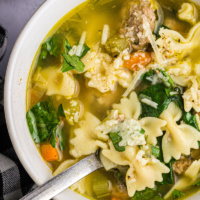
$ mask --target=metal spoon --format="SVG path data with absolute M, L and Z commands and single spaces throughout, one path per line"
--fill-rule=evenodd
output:
M 23 200 L 46 200 L 50 199 L 58 194 L 64 190 L 84 177 L 89 174 L 104 166 L 101 163 L 97 158 L 95 154 L 93 154 L 78 162 L 66 170 L 61 173 L 42 185 L 37 188 L 37 189 L 20 199 Z

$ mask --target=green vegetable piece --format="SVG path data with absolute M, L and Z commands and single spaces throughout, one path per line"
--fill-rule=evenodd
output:
M 50 143 L 52 146 L 52 147 L 56 148 L 56 128 L 54 128 L 54 130 L 52 134 L 50 139 Z
M 188 112 L 184 112 L 183 116 L 182 117 L 183 122 L 191 126 L 192 126 L 199 131 L 200 131 L 198 126 L 197 123 L 195 115 L 191 114 L 193 113 Z
M 161 153 L 160 148 L 155 146 L 151 146 L 151 150 L 152 154 L 153 155 L 157 158 L 159 158 Z
M 63 65 L 61 69 L 61 70 L 63 73 L 69 71 L 74 70 L 74 67 L 69 64 L 64 60 Z
M 65 149 L 66 144 L 64 134 L 64 130 L 62 125 L 58 125 L 60 126 L 57 126 L 56 132 L 57 138 L 58 136 L 61 151 L 64 151 Z
M 194 186 L 200 186 L 200 180 L 197 181 L 197 182 L 192 185 Z
M 142 80 L 148 84 L 152 84 L 152 83 L 155 78 L 155 76 L 156 76 L 158 83 L 162 83 L 166 85 L 168 87 L 175 87 L 175 85 L 172 79 L 165 71 L 158 69 L 156 70 L 150 70 L 143 75 Z M 162 73 L 163 77 L 164 77 L 168 80 L 167 81 L 163 78 L 162 80 L 159 76 L 158 78 L 158 74 L 159 72 Z
M 52 55 L 56 57 L 58 57 L 60 54 L 62 49 L 63 41 L 63 35 L 59 33 L 54 35 L 51 38 L 51 39 L 44 43 L 44 46 L 46 46 L 46 48 L 50 55 Z
M 164 174 L 162 175 L 163 177 L 163 181 L 161 182 L 157 182 L 158 185 L 169 185 L 174 184 L 174 178 L 173 174 L 172 163 L 176 160 L 172 159 L 168 164 L 165 165 L 170 169 L 170 172 L 168 174 Z M 159 157 L 156 158 L 162 162 L 164 162 L 162 148 L 162 142 L 163 136 L 160 137 L 157 138 L 158 141 L 157 146 L 158 146 L 160 150 L 160 154 Z
M 168 96 L 167 92 L 166 94 L 166 89 L 169 89 L 162 83 L 160 84 L 158 84 L 151 86 L 144 90 L 139 93 L 139 97 L 141 97 L 141 95 L 145 95 L 149 97 L 154 102 L 158 104 L 157 108 L 155 108 L 146 104 L 142 102 L 141 101 L 142 109 L 142 113 L 140 117 L 140 118 L 147 117 L 154 117 L 158 118 L 163 111 L 166 110 L 171 102 L 175 102 L 182 110 L 183 106 L 182 99 L 180 94 L 172 96 Z M 173 89 L 170 91 L 174 91 Z
M 151 199 L 154 200 L 164 200 L 161 196 L 157 195 L 158 196 L 155 196 Z
M 71 47 L 72 48 L 67 39 L 65 39 L 65 53 L 68 53 L 70 49 L 71 51 Z
M 26 117 L 28 126 L 32 137 L 36 144 L 37 143 L 42 143 L 47 141 L 51 136 L 52 135 L 55 128 L 60 122 L 59 118 L 58 117 L 56 109 L 55 109 L 51 98 L 48 98 L 48 99 L 39 103 L 32 107 L 30 111 L 28 111 Z
M 119 54 L 128 47 L 128 43 L 126 39 L 124 38 L 120 38 L 119 36 L 115 36 L 113 37 L 108 39 L 105 45 L 105 48 L 108 53 L 114 56 Z
M 172 194 L 173 199 L 176 199 L 184 196 L 186 194 L 180 191 L 175 189 Z
M 156 194 L 156 188 L 154 189 L 146 188 L 145 190 L 141 191 L 136 191 L 135 195 L 130 199 L 132 200 L 146 200 L 153 199 L 153 198 Z
M 58 108 L 58 114 L 61 118 L 62 117 L 66 118 L 62 104 L 60 104 L 60 106 Z
M 63 53 L 62 55 L 67 63 L 71 66 L 75 67 L 73 68 L 75 69 L 79 72 L 83 72 L 84 70 L 84 68 L 85 66 L 79 58 L 78 56 L 74 55 L 71 56 L 67 53 Z
M 115 147 L 116 151 L 122 152 L 125 151 L 125 146 L 119 146 L 119 143 L 122 139 L 122 137 L 117 134 L 119 133 L 111 133 L 109 134 L 111 141 L 112 139 L 113 146 Z
M 92 184 L 92 188 L 95 194 L 98 199 L 110 195 L 109 186 L 109 182 L 106 176 L 101 173 L 96 173 L 93 179 Z
M 145 130 L 141 128 L 141 129 L 140 133 L 143 134 L 145 133 Z
M 158 183 L 161 185 L 169 185 L 174 184 L 174 180 L 173 171 L 172 163 L 176 160 L 172 160 L 167 164 L 165 165 L 168 166 L 170 170 L 171 171 L 167 174 L 163 174 L 162 177 L 163 175 L 163 181 Z
M 60 59 L 58 57 L 60 56 L 63 46 L 64 37 L 62 33 L 56 33 L 48 40 L 44 43 L 42 44 L 41 51 L 38 61 L 38 63 L 37 65 L 42 67 L 46 67 L 50 65 L 55 64 L 60 62 Z

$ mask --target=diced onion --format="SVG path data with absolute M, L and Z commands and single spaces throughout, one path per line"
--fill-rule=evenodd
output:
M 104 45 L 105 45 L 110 34 L 110 30 L 109 25 L 105 24 L 107 25 L 104 25 L 103 30 L 101 44 Z
M 156 109 L 157 109 L 158 104 L 146 98 L 142 99 L 141 102 L 142 102 Z

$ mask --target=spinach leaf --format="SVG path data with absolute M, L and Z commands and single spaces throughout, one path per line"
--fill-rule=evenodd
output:
M 172 194 L 173 199 L 176 199 L 184 196 L 186 194 L 180 191 L 175 189 Z
M 158 188 L 151 189 L 149 188 L 144 189 L 146 190 L 140 191 L 136 191 L 135 195 L 130 199 L 133 200 L 150 200 L 148 199 L 155 200 L 163 200 L 163 198 L 158 195 L 157 196 L 157 192 L 156 189 Z
M 60 59 L 56 59 L 60 56 L 63 46 L 64 36 L 62 33 L 56 33 L 48 40 L 44 43 L 42 44 L 41 51 L 38 61 L 38 66 L 45 67 L 51 65 L 49 64 L 54 64 L 58 62 L 59 60 Z
M 140 118 L 147 117 L 156 117 L 158 118 L 161 113 L 168 108 L 168 107 L 171 102 L 175 102 L 178 106 L 182 108 L 182 99 L 180 94 L 172 95 L 174 96 L 169 96 L 166 91 L 166 89 L 170 89 L 171 88 L 167 88 L 163 83 L 159 84 L 158 84 L 151 86 L 144 90 L 139 93 L 139 98 L 140 100 L 140 95 L 145 95 L 149 97 L 154 102 L 158 104 L 157 108 L 155 108 L 149 105 L 142 102 L 141 101 L 142 109 L 142 113 L 140 117 Z M 172 92 L 175 90 L 171 89 Z
M 64 134 L 64 130 L 62 125 L 58 126 L 57 125 L 56 134 L 59 140 L 61 152 L 62 151 L 66 150 L 65 149 L 66 144 Z
M 84 65 L 80 59 L 84 57 L 90 49 L 86 44 L 83 44 L 82 51 L 81 55 L 80 56 L 74 55 L 70 55 L 69 52 L 72 48 L 69 43 L 67 39 L 65 41 L 65 53 L 62 54 L 62 55 L 64 58 L 63 66 L 62 66 L 61 70 L 63 73 L 69 71 L 76 69 L 79 72 L 83 72 L 84 70 L 85 65 Z
M 170 172 L 167 174 L 162 174 L 163 178 L 163 181 L 158 183 L 161 185 L 169 185 L 174 184 L 173 167 L 172 169 L 172 165 L 174 161 L 175 163 L 175 160 L 173 159 L 167 164 L 166 165 L 168 168 L 169 166 Z
M 69 71 L 74 70 L 74 67 L 70 65 L 70 64 L 65 61 L 67 60 L 64 60 L 63 65 L 61 69 L 61 70 L 63 73 Z
M 188 112 L 184 112 L 183 117 L 182 115 L 182 119 L 184 123 L 189 125 L 192 126 L 199 131 L 200 131 L 198 126 L 197 123 L 195 115 L 191 114 L 193 113 Z
M 68 53 L 72 48 L 68 40 L 66 38 L 65 40 L 65 53 Z
M 194 186 L 200 186 L 200 180 L 199 180 L 192 185 Z
M 116 151 L 122 152 L 125 151 L 125 146 L 119 146 L 119 143 L 122 139 L 122 137 L 117 134 L 119 133 L 110 133 L 109 136 L 112 141 L 114 148 L 115 146 Z
M 50 143 L 52 146 L 52 147 L 56 148 L 56 127 L 55 127 L 52 134 L 50 138 Z
M 65 62 L 66 60 L 66 64 L 67 62 L 71 68 L 72 66 L 74 70 L 75 69 L 79 72 L 83 72 L 84 70 L 85 65 L 83 63 L 79 58 L 78 56 L 74 55 L 72 55 L 72 56 L 67 53 L 62 53 L 62 57 L 63 55 Z
M 35 143 L 39 143 L 46 142 L 48 139 L 53 133 L 55 128 L 60 122 L 59 118 L 58 117 L 56 109 L 55 109 L 51 98 L 48 98 L 48 99 L 39 103 L 32 107 L 30 111 L 28 111 L 26 117 L 29 130 Z
M 156 146 L 151 146 L 151 151 L 152 155 L 156 157 L 157 158 L 159 158 L 161 153 L 160 148 Z
M 148 84 L 154 85 L 158 83 L 162 83 L 166 85 L 168 87 L 174 87 L 175 85 L 171 77 L 164 71 L 159 69 L 155 70 L 153 70 L 151 69 L 142 76 L 142 80 Z
M 60 104 L 60 106 L 58 108 L 58 114 L 61 118 L 62 117 L 66 118 L 62 104 Z
M 168 167 L 169 167 L 170 171 L 168 174 L 162 174 L 163 178 L 163 181 L 161 182 L 157 182 L 158 185 L 169 185 L 174 184 L 174 178 L 173 174 L 172 163 L 176 161 L 173 158 L 169 163 L 165 164 L 167 163 L 164 164 Z M 158 141 L 157 146 L 159 147 L 160 153 L 158 157 L 156 158 L 158 159 L 162 162 L 164 163 L 162 148 L 162 142 L 163 136 L 157 138 Z

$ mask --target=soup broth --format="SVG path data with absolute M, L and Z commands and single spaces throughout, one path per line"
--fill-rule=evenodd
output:
M 72 186 L 71 189 L 90 199 L 109 200 L 141 200 L 184 199 L 199 191 L 200 152 L 199 148 L 200 138 L 199 114 L 200 110 L 200 62 L 198 54 L 200 46 L 198 36 L 200 36 L 199 6 L 188 1 L 144 0 L 88 0 L 67 14 L 54 26 L 41 45 L 33 63 L 28 81 L 27 92 L 27 121 L 30 132 L 44 160 L 56 175 L 88 155 L 95 152 L 100 158 L 105 168 L 94 172 Z

